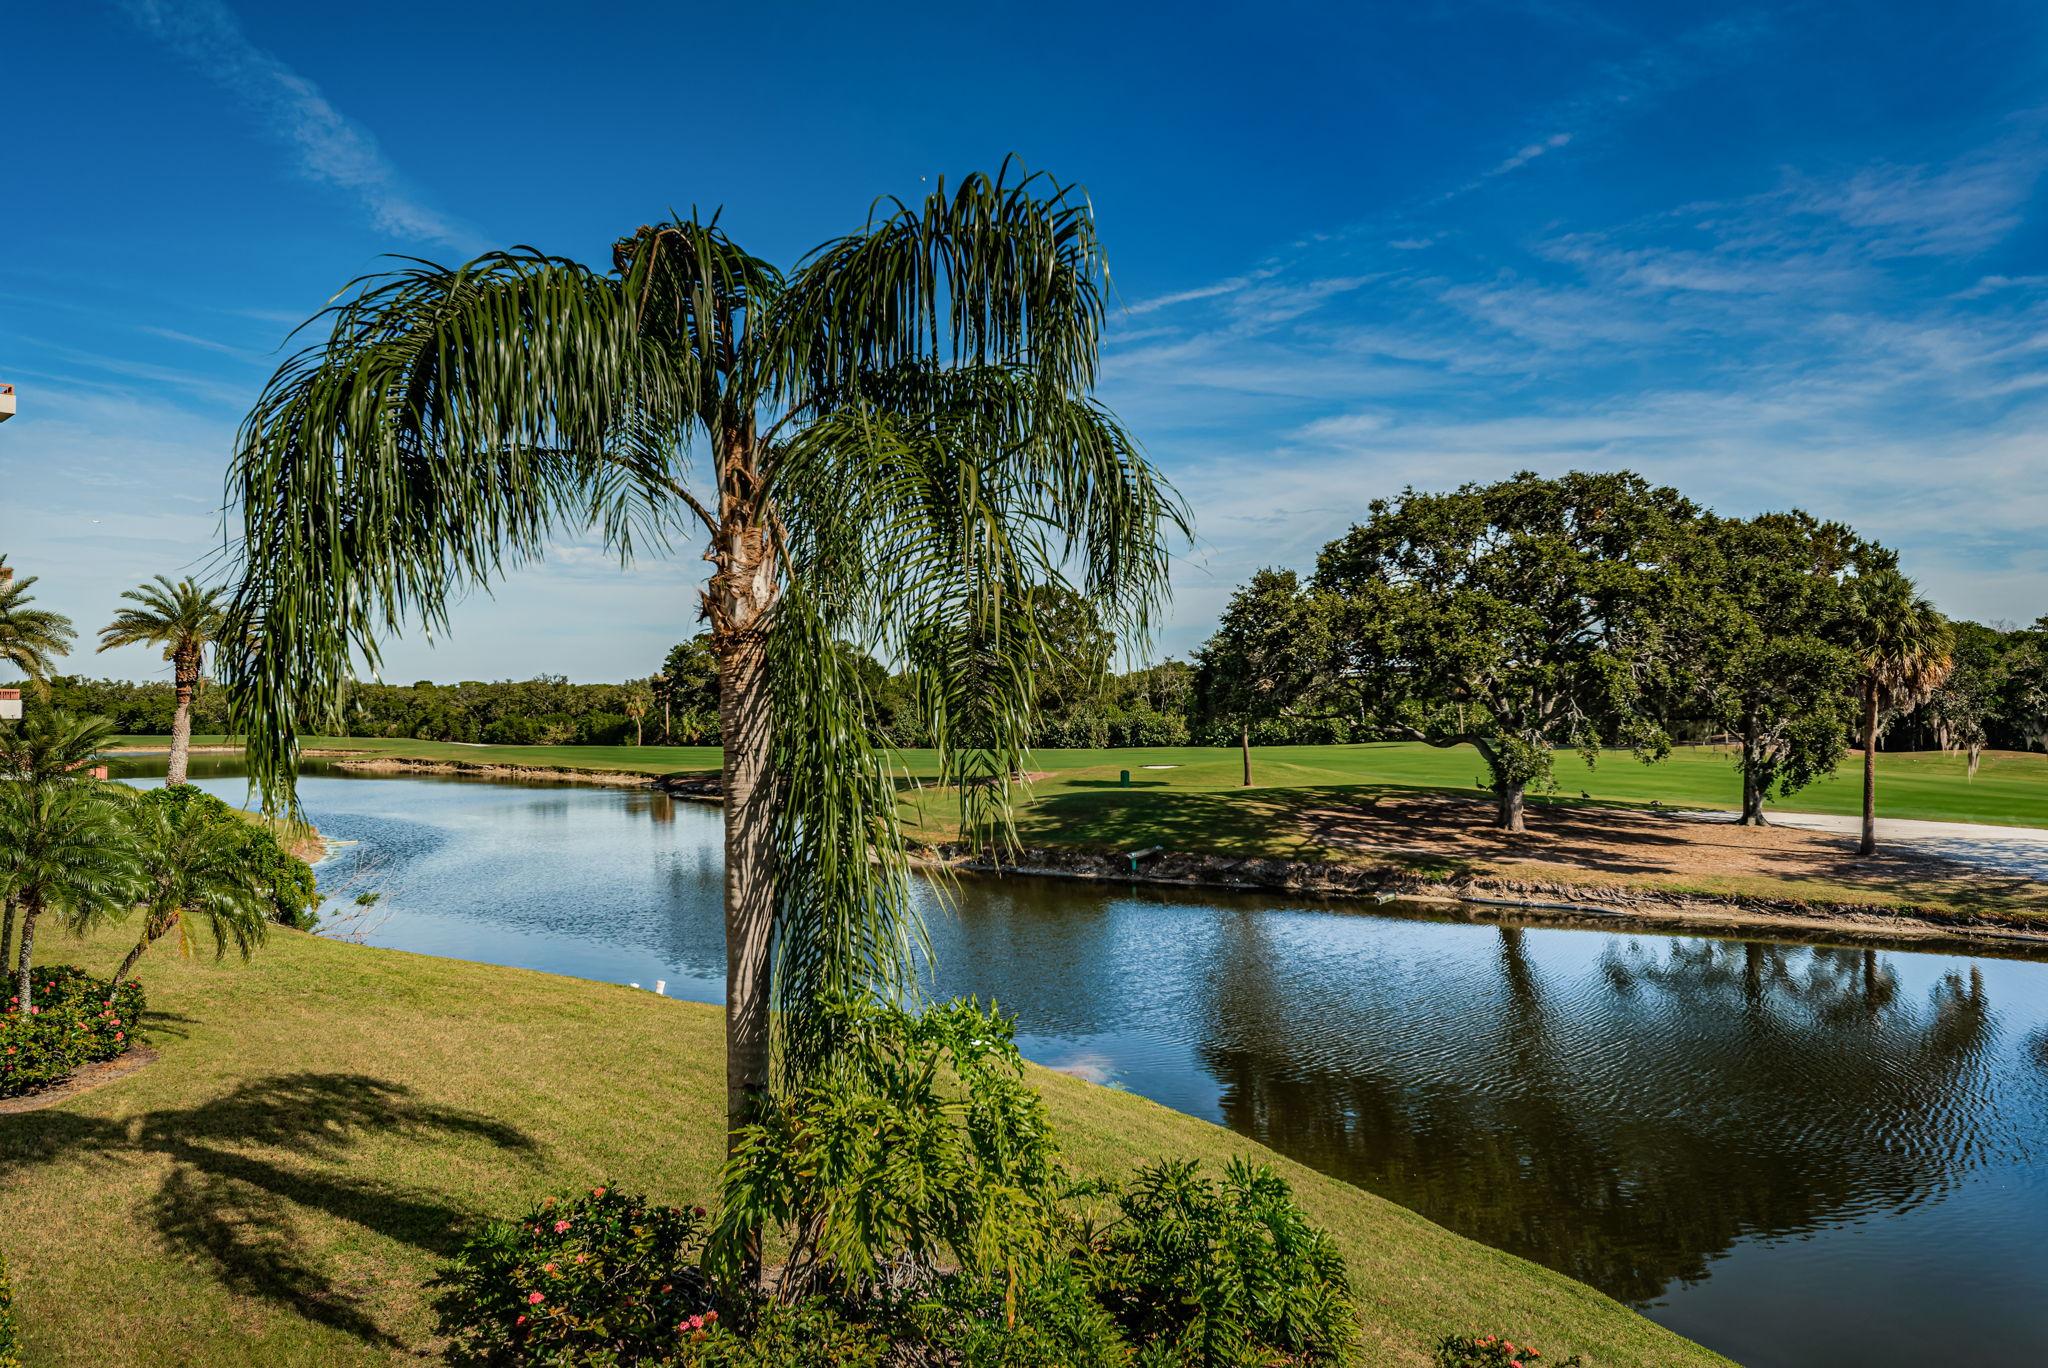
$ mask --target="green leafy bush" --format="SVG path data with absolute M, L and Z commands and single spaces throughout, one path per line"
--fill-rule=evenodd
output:
M 1540 1350 L 1528 1345 L 1517 1345 L 1498 1336 L 1449 1336 L 1439 1341 L 1433 1356 L 1434 1368 L 1537 1368 L 1542 1355 Z M 1557 1363 L 1553 1368 L 1576 1368 L 1583 1362 L 1577 1354 Z
M 870 1003 L 841 1002 L 827 1010 L 834 1053 L 801 1089 L 767 1107 L 761 1122 L 740 1129 L 726 1176 L 723 1216 L 711 1242 L 714 1267 L 726 1275 L 738 1271 L 744 1232 L 767 1225 L 791 1232 L 783 1286 L 792 1294 L 856 1289 L 899 1255 L 927 1267 L 948 1258 L 967 1271 L 1016 1278 L 1025 1265 L 1051 1255 L 1061 1220 L 1057 1204 L 1065 1183 L 1044 1103 L 1025 1080 L 1010 1021 L 969 1001 L 954 1001 L 914 1014 Z
M 1205 1178 L 1194 1161 L 1166 1162 L 1141 1169 L 1116 1202 L 1121 1216 L 1095 1235 L 1086 1260 L 1094 1292 L 1137 1348 L 1164 1363 L 1230 1368 L 1279 1362 L 1322 1365 L 1348 1362 L 1357 1322 L 1341 1257 L 1327 1233 L 1309 1223 L 1284 1179 L 1270 1169 L 1233 1158 L 1218 1184 Z
M 550 1368 L 606 1368 L 610 1365 L 652 1365 L 697 1361 L 678 1357 L 685 1343 L 717 1326 L 717 1313 L 700 1268 L 705 1212 L 655 1204 L 607 1184 L 568 1201 L 546 1198 L 517 1223 L 495 1223 L 466 1245 L 440 1283 L 448 1290 L 439 1303 L 444 1329 L 471 1361 L 493 1365 L 546 1365 Z
M 141 985 L 131 980 L 109 990 L 105 982 L 75 966 L 54 965 L 31 968 L 33 1006 L 27 1014 L 18 1010 L 18 999 L 10 993 L 6 1010 L 0 1012 L 0 1095 L 13 1095 L 61 1081 L 87 1063 L 110 1060 L 127 1050 L 145 1006 Z
M 933 1361 L 969 1368 L 1120 1368 L 1130 1362 L 1130 1352 L 1117 1326 L 1071 1263 L 1064 1260 L 1033 1269 L 1028 1277 L 1010 1281 L 961 1274 L 938 1278 L 908 1310 L 906 1318 L 913 1336 Z
M 826 1300 L 813 1298 L 792 1305 L 770 1304 L 761 1308 L 743 1334 L 722 1323 L 693 1334 L 679 1346 L 672 1362 L 692 1368 L 881 1368 L 891 1347 L 886 1338 L 869 1328 L 849 1323 Z

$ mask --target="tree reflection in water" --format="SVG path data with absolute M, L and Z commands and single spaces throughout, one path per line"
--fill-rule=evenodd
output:
M 1744 1238 L 1787 1236 L 1928 1201 L 1950 1190 L 1983 1156 L 1981 1080 L 1994 1025 L 1978 971 L 1945 975 L 1922 1002 L 1907 999 L 1884 955 L 1868 950 L 1685 939 L 1613 939 L 1593 975 L 1562 976 L 1552 989 L 1529 957 L 1522 929 L 1500 928 L 1496 978 L 1481 986 L 1466 978 L 1432 993 L 1359 984 L 1314 1033 L 1282 1018 L 1300 1003 L 1286 985 L 1260 982 L 1275 960 L 1244 943 L 1213 1000 L 1212 1042 L 1257 1042 L 1256 1049 L 1213 1043 L 1202 1054 L 1223 1085 L 1226 1124 L 1487 1243 L 1511 1250 L 1635 1303 L 1652 1302 L 1669 1284 L 1705 1278 L 1708 1261 Z M 1377 1059 L 1353 1057 L 1337 1070 L 1311 1042 L 1335 1030 L 1400 1044 Z

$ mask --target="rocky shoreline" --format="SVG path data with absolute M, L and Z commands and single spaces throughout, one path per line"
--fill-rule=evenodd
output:
M 1397 869 L 1256 857 L 1236 858 L 1155 850 L 1124 854 L 1045 848 L 1008 851 L 1000 861 L 956 844 L 922 848 L 919 855 L 927 866 L 974 874 L 1022 874 L 1131 883 L 1289 893 L 1339 899 L 1424 902 L 1469 907 L 1476 916 L 1652 931 L 1693 930 L 1742 934 L 1815 933 L 1904 948 L 1997 948 L 2003 953 L 2048 958 L 2048 927 L 2020 916 L 1959 913 L 1937 908 L 1815 902 L 1482 877 L 1427 880 Z

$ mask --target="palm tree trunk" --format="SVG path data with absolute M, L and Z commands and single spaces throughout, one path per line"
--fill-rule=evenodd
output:
M 187 783 L 192 717 L 192 705 L 198 679 L 199 665 L 197 658 L 180 651 L 174 665 L 175 675 L 176 703 L 170 758 L 165 783 L 167 787 Z
M 1873 856 L 1876 852 L 1875 829 L 1875 756 L 1879 710 L 1877 690 L 1874 681 L 1866 680 L 1864 691 L 1864 761 L 1862 822 L 1861 839 L 1857 853 L 1859 857 Z
M 41 909 L 41 898 L 38 892 L 32 889 L 22 898 L 22 913 L 16 995 L 18 1011 L 26 1014 L 32 1006 L 32 979 L 31 974 L 33 947 L 36 925 Z
M 1251 787 L 1253 783 L 1248 723 L 1241 727 L 1241 742 L 1243 766 L 1243 777 L 1242 786 Z
M 108 986 L 109 996 L 117 988 L 121 981 L 127 978 L 136 963 L 149 947 L 155 937 L 146 935 L 133 946 L 111 977 Z
M 126 978 L 136 963 L 148 949 L 178 923 L 178 913 L 151 912 L 145 921 L 143 935 L 131 949 L 113 975 L 109 983 L 109 997 L 122 980 Z
M 706 595 L 720 675 L 720 711 L 723 753 L 724 895 L 726 954 L 726 1066 L 729 1154 L 740 1129 L 767 1099 L 771 1078 L 770 989 L 775 900 L 776 784 L 772 766 L 773 702 L 767 645 L 768 621 L 778 595 L 772 544 L 755 508 L 743 499 L 724 498 L 717 572 Z M 762 1233 L 758 1227 L 740 1236 L 741 1259 L 749 1281 L 759 1281 Z M 727 473 L 726 486 L 749 481 L 745 470 Z
M 750 1119 L 770 1083 L 770 952 L 774 916 L 776 787 L 772 770 L 773 704 L 766 635 L 778 591 L 771 538 L 748 497 L 751 474 L 742 467 L 729 471 L 723 483 L 740 494 L 725 498 L 717 569 L 706 597 L 719 661 L 725 831 L 724 905 L 727 948 L 727 1093 L 729 1126 L 736 1128 Z
M 12 958 L 16 916 L 16 900 L 10 895 L 0 905 L 0 972 L 4 972 L 4 967 L 12 962 Z

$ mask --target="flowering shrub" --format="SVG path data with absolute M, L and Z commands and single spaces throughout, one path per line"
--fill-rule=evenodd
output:
M 8 1276 L 4 1260 L 0 1260 L 0 1368 L 21 1368 L 19 1326 L 13 1310 L 11 1280 Z
M 32 1008 L 24 1014 L 11 991 L 0 1015 L 0 1095 L 13 1095 L 61 1081 L 85 1064 L 112 1059 L 128 1049 L 145 1005 L 140 985 L 131 980 L 109 991 L 104 981 L 73 965 L 34 966 Z M 11 975 L 5 980 L 10 989 L 14 982 Z
M 1542 1357 L 1541 1351 L 1526 1344 L 1519 1345 L 1502 1337 L 1490 1336 L 1450 1336 L 1438 1341 L 1433 1360 L 1435 1368 L 1539 1368 Z M 1548 1368 L 1574 1368 L 1582 1363 L 1580 1356 L 1574 1355 Z
M 693 1368 L 879 1368 L 890 1346 L 885 1338 L 864 1327 L 847 1323 L 823 1299 L 810 1299 L 792 1306 L 771 1304 L 762 1308 L 744 1335 L 720 1324 L 682 1344 L 673 1362 Z
M 701 1255 L 705 1212 L 655 1204 L 606 1184 L 565 1202 L 548 1197 L 516 1223 L 495 1223 L 463 1248 L 441 1284 L 450 1289 L 440 1302 L 444 1328 L 473 1361 L 494 1365 L 541 1365 L 582 1368 L 697 1362 L 680 1356 L 685 1346 L 716 1333 L 718 1316 L 697 1266 Z

